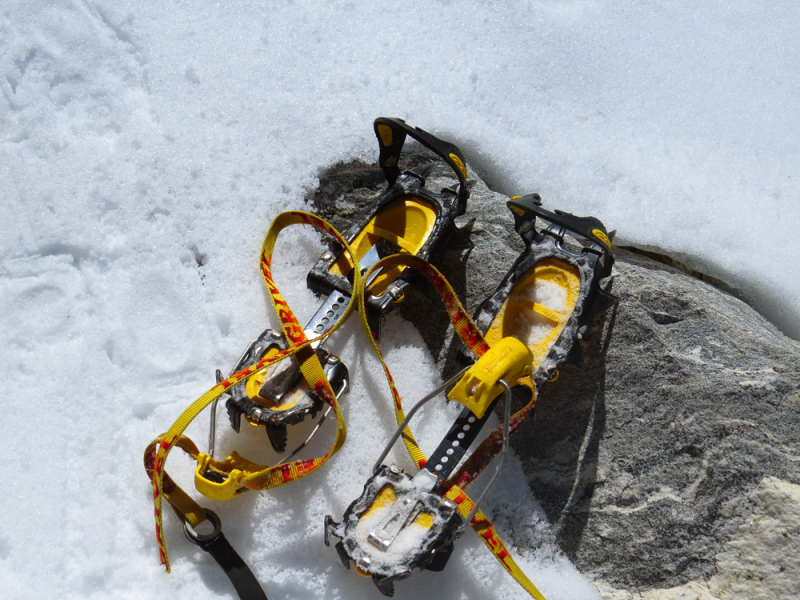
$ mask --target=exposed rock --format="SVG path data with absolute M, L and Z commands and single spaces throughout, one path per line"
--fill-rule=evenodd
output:
M 589 342 L 585 370 L 564 366 L 564 377 L 543 389 L 535 417 L 518 436 L 515 447 L 524 459 L 530 482 L 556 528 L 560 546 L 587 576 L 630 591 L 677 587 L 692 581 L 706 581 L 718 572 L 717 557 L 754 509 L 748 497 L 766 475 L 800 484 L 797 464 L 800 448 L 795 429 L 800 415 L 800 344 L 788 339 L 745 304 L 704 283 L 636 255 L 619 250 L 614 289 L 621 299 L 617 310 Z
M 771 477 L 766 477 L 748 497 L 753 511 L 727 543 L 723 552 L 716 556 L 717 573 L 707 582 L 691 582 L 685 585 L 668 589 L 656 589 L 640 593 L 614 589 L 603 582 L 598 582 L 598 588 L 605 598 L 612 600 L 718 600 L 736 598 L 752 600 L 772 600 L 776 598 L 800 598 L 800 581 L 797 576 L 800 567 L 800 487 Z
M 708 583 L 711 591 L 720 598 L 745 597 L 751 600 L 766 600 L 776 598 L 796 598 L 800 597 L 800 514 L 800 486 L 787 483 L 776 478 L 766 477 L 749 497 L 754 508 L 751 516 L 744 522 L 716 560 L 717 572 Z
M 604 315 L 583 339 L 584 367 L 563 366 L 560 379 L 544 386 L 534 413 L 512 444 L 524 463 L 531 486 L 553 524 L 560 547 L 608 598 L 639 600 L 800 597 L 800 570 L 798 566 L 798 496 L 800 449 L 796 423 L 800 422 L 800 344 L 789 339 L 747 305 L 707 283 L 638 254 L 618 249 L 613 291 L 621 300 L 615 310 Z M 437 262 L 471 312 L 490 294 L 522 247 L 503 198 L 478 181 L 473 186 L 467 214 L 458 220 L 475 245 L 471 250 L 451 252 Z M 325 174 L 313 201 L 315 209 L 343 225 L 346 220 L 336 208 L 347 195 L 350 219 L 384 186 L 378 168 L 351 163 Z M 431 291 L 422 286 L 401 304 L 404 315 L 418 327 L 444 372 L 453 372 L 460 343 L 450 343 L 446 314 Z M 453 185 L 444 171 L 438 172 L 431 185 Z
M 711 594 L 706 583 L 691 582 L 685 585 L 667 589 L 656 589 L 643 592 L 631 592 L 624 590 L 615 589 L 602 581 L 596 581 L 595 584 L 604 599 L 609 600 L 721 600 Z

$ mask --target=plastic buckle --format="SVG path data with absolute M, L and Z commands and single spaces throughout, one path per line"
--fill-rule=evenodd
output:
M 234 469 L 227 474 L 227 478 L 220 482 L 213 481 L 205 477 L 208 470 L 209 464 L 212 459 L 209 455 L 200 452 L 197 457 L 197 467 L 195 473 L 195 485 L 197 490 L 205 496 L 213 500 L 223 501 L 230 500 L 245 490 L 239 484 L 243 476 L 243 472 L 238 469 Z
M 515 337 L 504 337 L 496 344 L 473 365 L 450 392 L 448 398 L 458 401 L 472 411 L 478 418 L 482 418 L 491 403 L 504 389 L 499 382 L 502 380 L 511 385 L 521 376 L 530 375 L 533 356 L 529 348 Z

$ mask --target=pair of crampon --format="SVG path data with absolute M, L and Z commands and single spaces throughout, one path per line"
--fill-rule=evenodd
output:
M 336 549 L 344 564 L 371 578 L 384 595 L 393 595 L 395 583 L 416 569 L 443 570 L 458 537 L 471 525 L 502 565 L 535 598 L 544 598 L 517 566 L 478 505 L 500 472 L 510 438 L 534 406 L 537 388 L 553 375 L 558 364 L 580 351 L 576 340 L 595 315 L 615 301 L 599 284 L 610 275 L 613 261 L 610 238 L 600 220 L 544 210 L 537 194 L 514 198 L 508 203 L 526 247 L 491 297 L 480 306 L 474 321 L 470 319 L 445 278 L 426 259 L 441 252 L 451 237 L 459 234 L 454 218 L 464 214 L 469 193 L 460 149 L 398 119 L 378 118 L 374 124 L 380 147 L 379 161 L 389 184 L 359 227 L 344 237 L 320 217 L 301 212 L 282 212 L 271 225 L 260 254 L 260 267 L 283 331 L 267 330 L 247 348 L 227 379 L 217 372 L 217 384 L 186 409 L 170 429 L 148 445 L 144 464 L 153 484 L 157 536 L 162 562 L 170 569 L 162 526 L 162 503 L 165 498 L 184 525 L 187 538 L 214 556 L 243 599 L 266 598 L 259 583 L 222 534 L 219 516 L 201 507 L 172 481 L 163 468 L 171 448 L 178 446 L 196 459 L 195 486 L 206 498 L 227 501 L 247 490 L 266 490 L 296 480 L 320 468 L 343 444 L 347 430 L 337 401 L 348 389 L 349 373 L 342 361 L 322 348 L 322 342 L 346 320 L 357 305 L 363 327 L 384 368 L 393 397 L 398 428 L 377 461 L 360 497 L 349 506 L 339 524 L 325 517 L 324 541 L 337 536 Z M 393 380 L 376 344 L 381 316 L 390 304 L 399 300 L 415 275 L 427 278 L 440 295 L 458 335 L 477 360 L 419 402 L 406 415 Z M 293 224 L 309 225 L 330 234 L 342 247 L 341 253 L 326 252 L 308 276 L 308 287 L 327 298 L 304 328 L 276 288 L 272 275 L 272 254 L 279 231 Z M 222 461 L 214 458 L 216 404 L 224 399 L 232 426 L 238 433 L 243 422 L 264 429 L 274 451 L 285 455 L 273 466 L 259 465 L 234 452 Z M 452 385 L 447 397 L 463 404 L 462 411 L 431 456 L 423 455 L 408 424 L 418 409 Z M 419 141 L 453 169 L 459 187 L 434 193 L 424 187 L 433 164 L 401 173 L 398 162 L 407 135 Z M 332 411 L 336 419 L 336 436 L 326 455 L 318 458 L 291 461 L 306 445 Z M 207 405 L 213 405 L 208 453 L 202 453 L 182 432 Z M 382 461 L 401 436 L 418 470 L 412 475 Z M 464 491 L 499 453 L 501 457 L 492 480 L 475 501 Z M 504 421 L 464 458 L 502 397 Z M 293 428 L 302 421 L 316 422 L 310 435 L 286 452 Z M 511 415 L 512 391 L 525 399 L 523 408 Z M 203 535 L 196 528 L 209 520 L 214 530 Z

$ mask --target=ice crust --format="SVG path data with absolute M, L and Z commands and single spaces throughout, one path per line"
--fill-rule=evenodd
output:
M 8 483 L 0 542 L 0 595 L 9 598 L 234 598 L 229 582 L 211 559 L 187 542 L 169 511 L 164 524 L 174 569 L 169 577 L 157 563 L 151 495 L 141 462 L 144 447 L 214 382 L 214 369 L 227 369 L 267 325 L 277 326 L 257 268 L 257 256 L 269 222 L 283 209 L 302 208 L 321 171 L 340 161 L 377 159 L 372 120 L 381 115 L 401 117 L 459 144 L 469 163 L 495 188 L 510 195 L 540 191 L 547 207 L 597 216 L 625 242 L 670 252 L 738 286 L 776 323 L 800 338 L 800 281 L 793 257 L 798 254 L 800 131 L 799 6 L 794 0 L 765 3 L 518 2 L 406 3 L 224 3 L 5 0 L 0 11 L 0 353 L 7 390 L 0 412 L 1 471 Z M 377 598 L 373 583 L 342 568 L 334 551 L 321 545 L 322 517 L 341 514 L 360 491 L 395 424 L 382 372 L 354 320 L 334 335 L 330 348 L 350 366 L 354 389 L 342 402 L 350 433 L 343 449 L 323 470 L 289 487 L 206 505 L 220 514 L 226 535 L 254 570 L 272 599 Z M 543 513 L 530 492 L 518 459 L 511 457 L 484 505 L 523 569 L 550 600 L 597 598 L 591 586 L 556 549 Z M 396 598 L 524 599 L 525 595 L 469 530 L 443 573 L 418 573 L 398 586 Z M 392 316 L 384 325 L 383 347 L 404 399 L 418 399 L 440 382 L 421 340 L 409 325 Z M 323 248 L 312 232 L 290 231 L 278 241 L 275 269 L 279 287 L 304 322 L 318 305 L 303 279 Z M 269 462 L 263 431 L 230 432 L 221 411 L 218 448 Z M 436 402 L 425 408 L 415 431 L 429 453 L 456 415 Z M 184 489 L 192 490 L 192 462 L 175 451 L 167 467 Z M 204 450 L 206 413 L 187 432 Z M 322 455 L 331 439 L 323 436 L 303 453 Z M 410 464 L 400 446 L 389 459 Z

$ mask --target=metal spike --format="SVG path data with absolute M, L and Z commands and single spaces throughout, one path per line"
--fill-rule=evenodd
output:
M 217 397 L 213 402 L 211 406 L 210 418 L 209 437 L 208 448 L 209 446 L 208 454 L 213 460 L 214 456 L 215 447 L 216 427 L 216 416 L 219 397 Z M 221 369 L 216 369 L 215 375 L 216 383 L 219 384 L 223 379 Z
M 437 163 L 433 162 L 435 163 L 430 163 L 417 167 L 413 169 L 409 171 L 423 180 L 423 187 L 424 185 L 424 180 L 428 177 L 435 167 Z
M 231 400 L 227 404 L 227 408 L 231 425 L 235 432 L 238 433 L 240 432 L 241 420 L 241 413 Z
M 285 452 L 288 434 L 286 425 L 282 426 L 269 424 L 266 424 L 265 427 L 269 440 L 275 452 L 281 453 Z
M 453 228 L 445 243 L 443 244 L 444 252 L 453 251 L 471 250 L 474 246 L 474 244 L 468 236 L 462 231 L 456 227 Z

